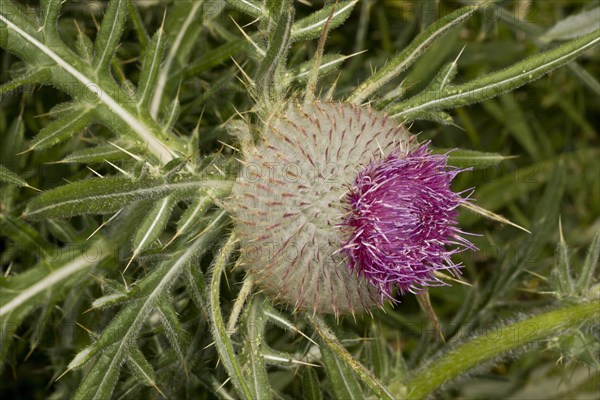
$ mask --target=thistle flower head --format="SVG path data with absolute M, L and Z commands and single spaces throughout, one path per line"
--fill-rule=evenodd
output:
M 451 258 L 454 253 L 474 246 L 462 236 L 456 225 L 457 207 L 466 200 L 450 189 L 450 183 L 461 170 L 447 168 L 447 155 L 432 155 L 425 144 L 405 154 L 395 150 L 385 157 L 373 161 L 358 173 L 346 197 L 347 215 L 341 225 L 347 235 L 341 251 L 347 255 L 350 268 L 379 290 L 380 296 L 393 299 L 393 289 L 398 288 L 401 293 L 418 291 L 423 286 L 445 284 L 434 273 L 439 270 L 448 270 L 455 275 L 459 267 Z
M 456 250 L 446 246 L 471 247 L 456 226 L 456 208 L 463 199 L 449 189 L 450 180 L 460 171 L 446 169 L 446 156 L 432 155 L 403 128 L 385 116 L 370 109 L 348 104 L 330 103 L 315 103 L 291 107 L 268 122 L 259 143 L 246 151 L 242 170 L 232 192 L 231 205 L 242 250 L 241 263 L 255 278 L 261 289 L 295 308 L 335 314 L 366 310 L 382 304 L 396 287 L 402 292 L 415 291 L 420 286 L 442 283 L 434 275 L 435 270 L 459 268 L 449 259 Z

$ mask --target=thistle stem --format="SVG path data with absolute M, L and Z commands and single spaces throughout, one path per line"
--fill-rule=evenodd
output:
M 252 276 L 248 274 L 245 277 L 243 285 L 234 304 L 232 311 L 230 315 L 227 327 L 227 334 L 230 335 L 235 332 L 237 323 L 240 315 L 248 297 L 252 291 L 253 285 L 254 284 Z
M 234 250 L 237 239 L 235 235 L 231 234 L 229 238 L 220 251 L 215 260 L 213 272 L 210 284 L 210 291 L 209 298 L 210 312 L 209 316 L 213 327 L 213 336 L 215 340 L 215 345 L 222 362 L 230 376 L 234 387 L 242 399 L 252 399 L 253 397 L 248 385 L 242 373 L 242 369 L 231 342 L 226 332 L 220 305 L 220 288 L 221 276 L 224 272 L 230 258 Z
M 460 345 L 432 362 L 416 373 L 407 385 L 408 399 L 420 399 L 424 398 L 445 383 L 478 365 L 511 350 L 539 340 L 544 340 L 557 335 L 566 330 L 572 329 L 592 319 L 600 317 L 600 300 L 581 304 L 565 306 L 503 327 L 486 333 Z
M 341 344 L 337 339 L 335 335 L 323 320 L 319 316 L 306 313 L 305 316 L 306 318 L 325 345 L 343 362 L 347 364 L 350 369 L 352 369 L 359 379 L 380 399 L 392 399 L 394 398 L 380 381 L 374 376 L 372 372 L 354 358 Z

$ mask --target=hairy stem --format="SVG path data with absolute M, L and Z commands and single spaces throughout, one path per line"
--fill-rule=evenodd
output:
M 587 303 L 566 306 L 502 327 L 479 336 L 455 348 L 426 366 L 414 375 L 407 385 L 409 399 L 420 399 L 424 398 L 445 383 L 482 363 L 490 360 L 506 352 L 536 341 L 551 338 L 567 330 L 575 328 L 591 319 L 600 317 L 600 300 Z
M 391 399 L 393 398 L 388 391 L 373 374 L 373 373 L 355 359 L 341 344 L 337 339 L 335 335 L 323 320 L 316 315 L 306 314 L 306 318 L 310 323 L 315 331 L 326 346 L 330 348 L 342 362 L 346 363 L 354 372 L 363 383 L 380 399 Z

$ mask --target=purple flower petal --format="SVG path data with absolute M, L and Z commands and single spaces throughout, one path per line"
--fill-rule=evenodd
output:
M 394 300 L 393 291 L 396 287 L 402 295 L 407 292 L 417 293 L 423 286 L 445 285 L 436 275 L 435 271 L 446 270 L 455 275 L 459 272 L 460 265 L 453 262 L 450 256 L 466 249 L 475 249 L 474 245 L 462 236 L 463 232 L 457 226 L 457 207 L 466 200 L 450 189 L 451 180 L 463 170 L 447 167 L 447 155 L 432 155 L 425 144 L 407 154 L 397 151 L 380 160 L 373 161 L 358 173 L 345 198 L 347 214 L 341 225 L 348 238 L 342 245 L 342 252 L 348 256 L 350 270 L 364 277 L 379 290 L 382 300 L 386 297 Z

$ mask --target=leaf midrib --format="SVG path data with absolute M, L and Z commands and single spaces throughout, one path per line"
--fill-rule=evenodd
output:
M 94 95 L 98 94 L 94 89 L 100 89 L 100 94 L 99 98 L 112 112 L 118 116 L 139 136 L 147 143 L 149 149 L 159 160 L 163 165 L 174 159 L 174 155 L 170 149 L 156 138 L 149 127 L 130 112 L 109 95 L 110 91 L 107 91 L 105 85 L 102 85 L 99 79 L 91 79 L 83 73 L 72 66 L 72 63 L 60 56 L 44 43 L 40 41 L 13 22 L 4 15 L 0 13 L 0 21 L 4 22 L 9 28 L 13 30 L 26 41 L 34 46 L 40 51 L 56 63 L 56 65 L 74 78 Z

